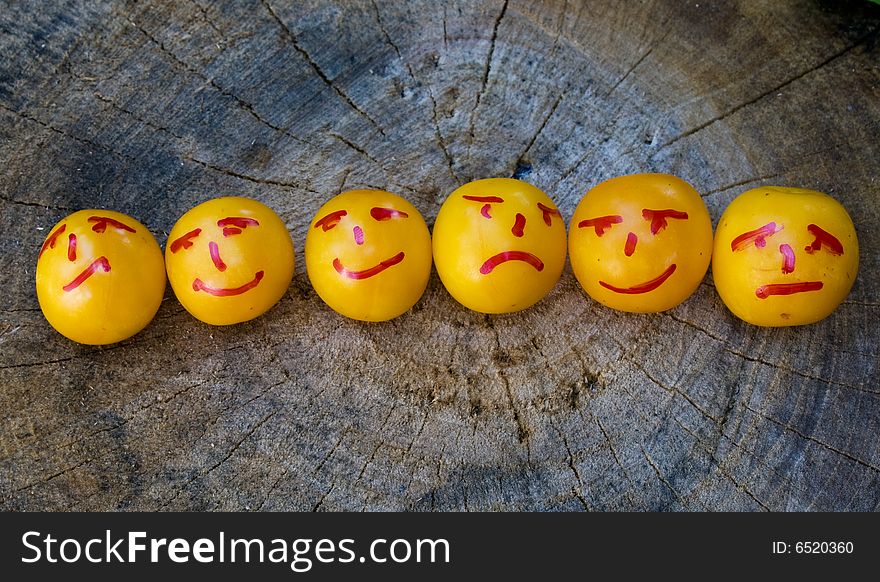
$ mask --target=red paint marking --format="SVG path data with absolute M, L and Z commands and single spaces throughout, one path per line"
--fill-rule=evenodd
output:
M 627 257 L 632 256 L 635 250 L 638 240 L 637 236 L 633 232 L 629 232 L 627 238 L 624 249 L 624 253 Z
M 264 271 L 258 271 L 255 275 L 254 279 L 247 283 L 239 287 L 233 288 L 214 288 L 207 285 L 198 278 L 193 281 L 193 291 L 203 291 L 213 296 L 222 297 L 233 296 L 242 294 L 256 287 L 262 279 L 264 275 Z
M 356 244 L 360 245 L 364 245 L 364 232 L 360 226 L 355 226 L 353 229 L 353 233 Z
M 793 249 L 787 244 L 781 244 L 778 249 L 783 256 L 782 274 L 789 274 L 795 270 L 795 255 Z
M 480 213 L 481 211 L 482 217 L 483 216 L 488 219 L 491 219 L 492 217 L 490 214 L 491 205 L 487 203 L 482 207 Z
M 660 231 L 664 229 L 668 226 L 667 219 L 674 219 L 687 220 L 689 215 L 685 212 L 670 209 L 660 210 L 643 209 L 642 213 L 644 220 L 651 220 L 651 233 L 655 235 Z
M 39 252 L 38 258 L 42 256 L 45 251 L 51 248 L 54 248 L 57 239 L 61 234 L 65 232 L 66 228 L 66 224 L 62 224 L 62 225 L 48 237 L 41 247 L 40 254 Z
M 67 253 L 69 261 L 74 262 L 76 259 L 76 254 L 77 238 L 75 234 L 71 233 L 69 236 L 68 247 Z
M 543 215 L 543 220 L 547 226 L 552 226 L 552 216 L 555 215 L 561 217 L 561 213 L 556 209 L 548 207 L 539 202 L 536 204 L 541 211 Z
M 346 210 L 340 210 L 328 214 L 315 222 L 314 228 L 321 228 L 325 232 L 335 227 L 343 217 L 347 215 Z
M 521 213 L 517 213 L 515 218 L 515 222 L 512 228 L 512 234 L 516 237 L 522 237 L 524 234 L 524 229 L 526 222 L 526 218 Z
M 609 215 L 583 220 L 578 223 L 579 228 L 593 227 L 597 236 L 603 236 L 605 230 L 611 228 L 612 225 L 621 223 L 623 220 L 622 216 L 616 215 Z
M 667 280 L 676 270 L 676 264 L 671 264 L 661 275 L 647 282 L 626 288 L 617 287 L 603 281 L 599 281 L 600 285 L 614 292 L 622 294 L 640 294 L 649 292 L 655 290 Z
M 217 226 L 223 228 L 230 226 L 245 230 L 248 226 L 259 226 L 259 222 L 255 219 L 244 217 L 227 217 L 217 221 Z
M 201 228 L 196 228 L 173 241 L 170 246 L 171 253 L 176 253 L 182 249 L 189 249 L 194 244 L 190 239 L 196 238 L 201 232 Z
M 223 236 L 226 237 L 237 235 L 242 233 L 242 229 L 235 227 L 224 227 L 222 231 Z
M 374 276 L 391 267 L 398 264 L 403 261 L 405 256 L 404 252 L 400 252 L 389 259 L 385 260 L 370 268 L 359 271 L 353 271 L 346 269 L 338 258 L 333 259 L 333 268 L 341 275 L 352 279 L 359 280 L 365 279 Z
M 75 289 L 79 286 L 98 270 L 109 272 L 111 269 L 110 264 L 106 257 L 102 256 L 95 260 L 67 285 L 63 286 L 64 292 L 69 292 Z
M 211 241 L 209 244 L 209 250 L 211 258 L 215 266 L 218 270 L 222 272 L 226 270 L 227 266 L 222 260 L 219 253 L 219 248 L 216 242 Z
M 408 213 L 394 209 L 388 208 L 375 207 L 371 209 L 370 214 L 375 220 L 380 221 L 388 220 L 394 218 L 408 218 Z
M 480 273 L 484 275 L 488 275 L 499 265 L 508 261 L 522 261 L 527 263 L 534 267 L 539 272 L 543 270 L 544 266 L 543 262 L 536 255 L 522 251 L 506 251 L 497 254 L 486 260 L 480 269 Z
M 808 246 L 805 249 L 809 254 L 822 249 L 824 244 L 827 251 L 834 255 L 842 255 L 844 251 L 842 243 L 835 237 L 815 224 L 811 224 L 807 226 L 808 231 L 816 237 L 814 241 Z
M 136 232 L 134 229 L 117 220 L 107 217 L 94 216 L 87 218 L 88 222 L 94 222 L 92 230 L 97 233 L 104 233 L 107 227 L 110 226 L 118 230 L 134 233 Z
M 464 195 L 463 199 L 471 201 L 486 203 L 502 203 L 504 202 L 503 198 L 495 196 L 478 196 Z
M 752 244 L 759 248 L 764 248 L 766 245 L 766 238 L 778 232 L 783 229 L 783 225 L 778 225 L 774 222 L 770 222 L 761 227 L 744 233 L 734 238 L 731 244 L 731 250 L 735 252 L 746 248 Z
M 813 282 L 807 282 L 784 284 L 773 284 L 760 286 L 756 290 L 756 296 L 761 299 L 765 299 L 772 295 L 789 295 L 797 293 L 821 290 L 824 284 L 818 280 Z

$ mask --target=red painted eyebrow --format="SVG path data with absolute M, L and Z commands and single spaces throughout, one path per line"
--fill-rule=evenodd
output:
M 643 219 L 651 221 L 651 233 L 655 235 L 660 231 L 667 227 L 667 219 L 673 219 L 688 220 L 688 215 L 686 212 L 669 209 L 660 210 L 644 209 L 642 211 Z
M 314 228 L 321 228 L 325 232 L 336 226 L 341 219 L 343 217 L 347 215 L 347 211 L 343 210 L 332 212 L 324 216 L 315 222 Z
M 543 215 L 543 220 L 548 226 L 552 226 L 552 216 L 555 215 L 561 218 L 561 214 L 557 209 L 546 206 L 539 202 L 536 204 L 541 211 Z
M 66 228 L 66 224 L 62 224 L 59 228 L 54 231 L 46 240 L 41 247 L 41 249 L 38 258 L 47 250 L 55 247 L 56 241 L 61 234 L 65 232 Z
M 731 251 L 737 251 L 742 250 L 753 244 L 760 249 L 766 247 L 766 238 L 778 232 L 783 229 L 783 225 L 778 225 L 774 222 L 769 222 L 763 226 L 753 230 L 744 233 L 734 238 L 731 244 Z
M 815 224 L 809 224 L 806 229 L 816 237 L 814 241 L 805 248 L 806 252 L 811 253 L 822 249 L 824 244 L 827 251 L 834 255 L 841 255 L 844 251 L 842 243 L 835 237 Z
M 104 233 L 108 225 L 118 230 L 127 231 L 133 233 L 137 232 L 134 229 L 119 221 L 108 217 L 94 216 L 87 218 L 88 222 L 94 222 L 92 230 L 97 233 Z
M 217 226 L 223 228 L 224 237 L 241 233 L 241 231 L 249 226 L 259 226 L 259 222 L 255 219 L 244 217 L 227 217 L 217 221 Z
M 623 222 L 623 217 L 619 215 L 607 215 L 583 220 L 578 223 L 578 228 L 594 227 L 596 235 L 601 237 L 604 234 L 605 230 L 611 228 L 612 225 Z
M 487 203 L 500 203 L 504 202 L 503 198 L 495 196 L 478 196 L 464 195 L 463 199 L 476 202 Z
M 371 217 L 378 221 L 388 220 L 394 218 L 408 218 L 408 214 L 405 212 L 390 208 L 374 207 L 370 211 Z
M 201 234 L 201 228 L 197 228 L 176 239 L 170 244 L 170 249 L 173 254 L 183 249 L 189 249 L 194 243 L 190 241 Z

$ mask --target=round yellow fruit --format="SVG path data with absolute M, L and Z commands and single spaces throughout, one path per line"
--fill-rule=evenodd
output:
M 760 326 L 789 326 L 813 323 L 830 315 L 849 293 L 857 275 L 859 258 L 858 241 L 852 220 L 842 205 L 824 193 L 805 189 L 768 186 L 746 191 L 731 202 L 719 220 L 713 255 L 713 274 L 716 288 L 723 301 L 734 314 L 745 321 Z
M 491 178 L 470 182 L 452 192 L 442 206 L 435 221 L 433 236 L 434 261 L 444 286 L 459 303 L 475 311 L 486 313 L 508 313 L 528 308 L 548 294 L 559 280 L 566 257 L 566 228 L 557 207 L 544 192 L 529 184 L 515 179 Z
M 341 193 L 323 205 L 316 214 L 308 231 L 305 248 L 306 268 L 313 287 L 326 304 L 342 315 L 362 321 L 384 321 L 397 317 L 411 308 L 424 293 L 431 270 L 431 240 L 426 224 L 418 210 L 403 198 L 389 192 L 377 190 L 355 190 Z
M 41 248 L 36 269 L 36 290 L 41 309 L 51 325 L 64 336 L 79 343 L 95 345 L 111 344 L 129 338 L 143 329 L 154 317 L 162 300 L 166 282 L 161 250 L 153 236 L 144 225 L 127 215 L 107 210 L 89 210 L 74 212 L 52 228 Z
M 595 300 L 611 308 L 628 312 L 659 312 L 675 307 L 691 295 L 702 280 L 709 266 L 712 250 L 712 225 L 706 206 L 695 189 L 686 182 L 674 176 L 663 174 L 637 174 L 614 178 L 601 183 L 587 192 L 575 211 L 570 228 L 569 251 L 574 272 L 583 289 Z
M 171 285 L 179 301 L 190 314 L 209 325 L 226 325 L 248 321 L 266 312 L 280 300 L 288 288 L 294 272 L 294 247 L 285 225 L 274 211 L 260 202 L 242 197 L 222 197 L 207 201 L 191 209 L 180 218 L 170 232 L 165 252 L 166 267 Z

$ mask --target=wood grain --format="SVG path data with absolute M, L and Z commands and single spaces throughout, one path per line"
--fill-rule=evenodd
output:
M 0 12 L 0 270 L 5 291 L 0 298 L 0 507 L 6 510 L 282 510 L 877 510 L 880 506 L 880 389 L 878 385 L 880 100 L 879 7 L 866 2 L 755 1 L 725 2 L 387 2 L 383 1 L 83 2 L 8 3 Z M 604 309 L 581 292 L 568 266 L 557 288 L 540 304 L 520 314 L 488 317 L 456 305 L 433 273 L 426 295 L 414 309 L 391 323 L 365 324 L 343 319 L 324 306 L 308 284 L 301 252 L 308 222 L 322 202 L 344 189 L 377 186 L 406 196 L 432 222 L 445 196 L 463 182 L 480 177 L 517 175 L 550 193 L 568 221 L 583 192 L 605 178 L 640 171 L 672 172 L 698 187 L 715 219 L 742 190 L 761 184 L 801 186 L 831 192 L 854 216 L 862 250 L 860 275 L 849 298 L 828 320 L 798 329 L 760 329 L 738 321 L 723 307 L 708 278 L 689 301 L 665 314 L 635 316 Z M 138 217 L 163 241 L 179 214 L 207 198 L 233 194 L 253 197 L 275 208 L 289 226 L 297 248 L 297 272 L 288 295 L 267 315 L 247 324 L 215 329 L 193 320 L 170 294 L 147 330 L 120 344 L 99 348 L 71 344 L 51 329 L 40 314 L 34 291 L 34 264 L 47 228 L 75 209 L 103 206 Z

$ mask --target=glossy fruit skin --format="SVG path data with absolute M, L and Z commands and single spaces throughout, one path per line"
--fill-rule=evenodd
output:
M 318 210 L 309 227 L 305 249 L 306 267 L 312 285 L 323 301 L 337 313 L 356 320 L 376 322 L 390 320 L 403 314 L 415 305 L 424 293 L 430 275 L 432 260 L 430 235 L 426 223 L 417 209 L 402 197 L 382 190 L 355 190 L 342 193 L 328 201 Z
M 620 311 L 642 313 L 665 311 L 679 305 L 694 292 L 704 277 L 710 263 L 713 239 L 711 221 L 708 211 L 698 192 L 687 182 L 668 174 L 637 174 L 610 179 L 599 184 L 586 193 L 576 209 L 570 225 L 569 251 L 575 276 L 588 295 L 604 305 Z M 599 217 L 612 217 L 603 224 Z
M 165 259 L 169 280 L 177 298 L 187 311 L 202 322 L 214 325 L 230 325 L 254 319 L 272 308 L 286 293 L 294 272 L 294 247 L 285 224 L 271 208 L 255 200 L 242 197 L 221 197 L 209 200 L 189 210 L 176 223 L 169 234 L 165 252 Z
M 433 252 L 438 274 L 449 293 L 461 304 L 475 311 L 494 314 L 515 312 L 532 306 L 548 294 L 558 281 L 565 263 L 566 249 L 566 235 L 564 222 L 552 200 L 542 191 L 526 182 L 504 178 L 491 178 L 469 182 L 450 194 L 439 211 L 433 230 Z M 507 256 L 528 257 L 528 260 L 514 259 L 494 264 L 492 259 L 501 253 L 516 253 Z
M 67 216 L 51 229 L 41 249 L 36 268 L 36 290 L 39 303 L 47 320 L 59 333 L 78 343 L 93 345 L 112 344 L 131 337 L 146 327 L 155 315 L 162 301 L 166 281 L 161 251 L 154 237 L 143 224 L 124 214 L 108 210 L 86 209 Z
M 828 317 L 847 296 L 856 278 L 859 260 L 858 240 L 852 220 L 842 205 L 827 194 L 812 190 L 786 187 L 766 186 L 744 192 L 730 203 L 719 220 L 713 254 L 713 274 L 716 290 L 728 308 L 739 318 L 754 325 L 774 327 L 810 324 Z M 803 291 L 776 295 L 769 292 L 774 284 L 778 291 L 800 287 Z M 822 237 L 816 249 L 817 234 Z

